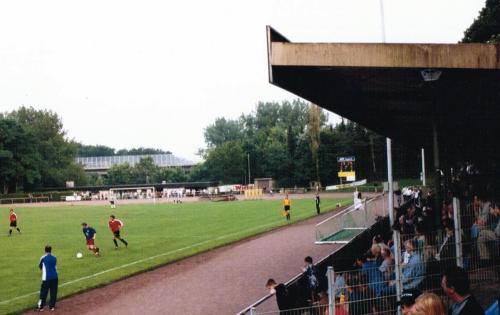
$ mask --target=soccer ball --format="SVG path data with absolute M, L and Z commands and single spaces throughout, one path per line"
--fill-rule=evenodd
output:
M 77 258 L 79 259 L 83 257 L 83 254 L 79 252 L 76 254 L 76 258 Z

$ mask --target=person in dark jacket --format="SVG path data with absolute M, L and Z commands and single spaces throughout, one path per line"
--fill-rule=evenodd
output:
M 268 288 L 270 292 L 270 294 L 275 294 L 278 307 L 278 309 L 282 312 L 288 310 L 292 308 L 292 306 L 286 286 L 283 283 L 277 284 L 275 280 L 273 279 L 269 279 L 266 284 L 266 288 Z
M 321 214 L 320 213 L 320 198 L 319 193 L 317 193 L 315 199 L 315 203 L 317 215 Z
M 441 283 L 441 286 L 445 294 L 454 302 L 447 314 L 451 315 L 484 314 L 484 310 L 470 292 L 470 285 L 467 273 L 464 269 L 456 266 L 453 266 L 444 271 Z

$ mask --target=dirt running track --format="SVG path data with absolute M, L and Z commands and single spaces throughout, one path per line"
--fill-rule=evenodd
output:
M 233 314 L 267 294 L 264 284 L 271 276 L 278 281 L 286 281 L 299 273 L 304 256 L 310 255 L 316 260 L 325 256 L 337 248 L 336 245 L 314 245 L 314 225 L 328 216 L 328 214 L 315 217 L 303 222 L 273 231 L 214 250 L 188 258 L 172 264 L 63 300 L 59 303 L 55 314 L 145 314 Z

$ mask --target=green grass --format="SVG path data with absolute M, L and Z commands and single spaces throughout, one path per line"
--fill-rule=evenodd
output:
M 53 245 L 53 254 L 58 258 L 59 284 L 59 298 L 85 290 L 204 251 L 279 227 L 287 224 L 281 213 L 281 201 L 266 201 L 207 202 L 176 204 L 119 205 L 117 209 L 111 211 L 108 206 L 59 206 L 51 208 L 16 208 L 21 235 L 14 231 L 12 237 L 7 237 L 7 224 L 0 225 L 0 314 L 14 313 L 35 305 L 38 298 L 34 293 L 39 290 L 41 274 L 37 267 L 45 244 Z M 129 248 L 114 249 L 112 236 L 107 227 L 108 216 L 112 212 L 124 221 L 123 237 L 129 241 Z M 84 238 L 80 225 L 83 221 L 87 222 L 97 230 L 96 244 L 101 248 L 102 257 L 96 259 L 85 248 Z M 292 215 L 292 223 L 313 216 L 315 212 L 313 200 L 293 200 Z M 337 202 L 347 205 L 351 199 L 332 199 L 324 198 L 322 202 L 322 209 L 334 209 Z M 8 223 L 8 208 L 3 206 L 0 210 L 0 222 Z M 84 253 L 83 259 L 75 259 L 76 252 Z M 100 273 L 84 280 L 78 279 Z

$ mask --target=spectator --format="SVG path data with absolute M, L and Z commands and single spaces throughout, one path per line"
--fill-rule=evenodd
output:
M 441 269 L 444 270 L 450 266 L 455 266 L 456 262 L 456 254 L 454 234 L 454 222 L 446 218 L 443 223 L 445 230 L 445 234 L 443 240 L 439 246 L 438 245 L 438 250 L 436 255 L 436 259 L 440 262 Z
M 413 307 L 418 296 L 422 293 L 418 290 L 403 290 L 400 301 L 396 305 L 400 305 L 403 313 L 403 315 L 407 315 L 411 314 L 412 307 Z
M 371 251 L 367 251 L 366 258 L 362 268 L 363 273 L 367 274 L 368 280 L 368 285 L 370 289 L 375 295 L 375 296 L 379 296 L 381 292 L 384 283 L 383 276 L 379 269 L 379 265 L 376 260 Z M 378 245 L 373 245 L 376 246 Z
M 318 288 L 318 281 L 312 257 L 308 256 L 304 258 L 304 266 L 303 270 L 307 279 L 307 281 L 308 299 L 310 298 L 313 303 L 315 300 L 316 289 Z
M 345 295 L 346 293 L 346 285 L 344 275 L 342 272 L 336 272 L 335 275 L 334 288 L 335 296 L 336 298 L 340 298 L 341 295 Z
M 284 311 L 292 308 L 292 305 L 289 297 L 287 288 L 286 287 L 283 283 L 277 284 L 274 279 L 269 279 L 266 284 L 266 288 L 269 290 L 270 294 L 276 295 L 276 299 L 278 307 L 278 308 L 282 313 Z
M 384 248 L 381 251 L 381 256 L 383 260 L 379 268 L 379 270 L 382 274 L 385 281 L 389 281 L 393 279 L 392 278 L 394 273 L 394 260 L 392 256 L 392 252 L 388 249 Z
M 446 315 L 445 307 L 440 297 L 433 293 L 424 293 L 417 298 L 414 305 L 411 310 L 410 315 Z
M 320 201 L 321 203 L 319 193 L 317 193 L 315 199 L 315 203 L 317 215 L 321 214 L 320 213 Z
M 408 263 L 402 265 L 402 279 L 403 289 L 407 290 L 412 289 L 419 289 L 422 282 L 424 278 L 425 272 L 425 266 L 423 262 L 420 253 L 416 252 L 417 245 L 415 239 L 410 239 L 405 242 L 405 248 L 408 255 Z
M 350 277 L 348 277 L 348 283 L 349 299 L 348 297 L 349 306 L 348 307 L 350 315 L 359 315 L 372 314 L 374 310 L 372 304 L 374 300 L 374 296 L 370 288 L 366 285 L 367 281 L 366 275 L 362 273 L 355 273 Z
M 375 260 L 377 264 L 377 266 L 380 266 L 383 260 L 382 256 L 381 255 L 381 246 L 378 244 L 372 244 L 371 248 L 370 249 L 371 253 Z
M 484 310 L 479 304 L 470 292 L 470 285 L 468 276 L 466 271 L 462 268 L 455 266 L 445 270 L 441 282 L 441 286 L 444 292 L 454 303 L 451 308 L 449 314 L 454 315 L 480 314 L 484 314 Z
M 494 243 L 500 235 L 500 221 L 498 220 L 500 217 L 500 204 L 497 202 L 493 202 L 491 205 L 491 218 L 488 220 L 490 224 L 482 217 L 478 218 L 479 234 L 478 233 L 477 244 L 480 258 L 483 264 L 487 264 L 490 260 L 494 258 L 495 251 L 494 250 L 496 247 Z

